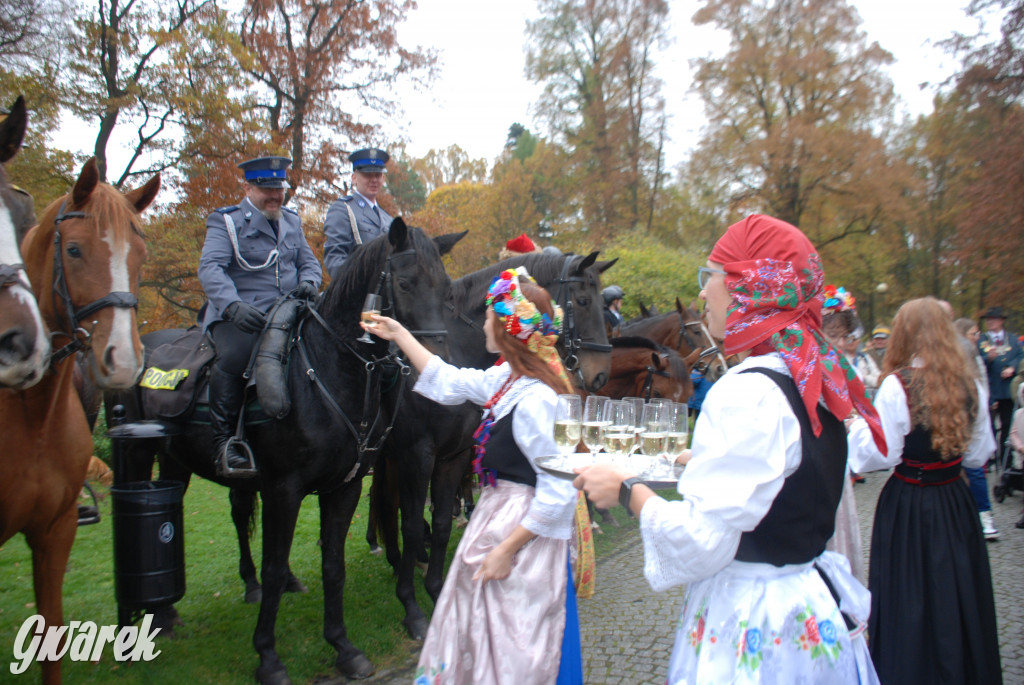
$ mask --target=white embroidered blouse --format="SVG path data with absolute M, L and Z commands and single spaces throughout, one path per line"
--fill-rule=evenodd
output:
M 559 454 L 553 435 L 557 393 L 538 379 L 519 377 L 493 408 L 495 422 L 516 408 L 512 428 L 516 444 L 529 461 L 537 475 L 534 498 L 521 524 L 535 535 L 559 539 L 570 539 L 577 492 L 570 481 L 558 478 L 540 470 L 535 461 L 538 457 Z M 482 406 L 498 391 L 512 371 L 507 363 L 484 370 L 454 367 L 435 355 L 422 371 L 413 390 L 441 404 L 456 405 L 469 401 Z

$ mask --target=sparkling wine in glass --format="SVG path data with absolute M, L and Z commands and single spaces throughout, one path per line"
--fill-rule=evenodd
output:
M 667 430 L 667 443 L 665 453 L 665 457 L 671 467 L 688 446 L 689 421 L 688 406 L 683 403 L 671 403 L 667 408 L 666 422 Z
M 554 433 L 554 441 L 563 455 L 567 455 L 573 453 L 581 439 L 582 410 L 579 396 L 572 394 L 559 394 L 557 400 Z
M 366 295 L 361 314 L 361 320 L 366 325 L 372 327 L 378 324 L 372 320 L 372 315 L 381 315 L 382 297 L 379 295 L 370 293 Z M 364 331 L 363 335 L 357 339 L 358 342 L 374 344 L 374 339 L 370 336 L 368 331 Z
M 641 422 L 643 431 L 640 436 L 641 450 L 645 456 L 651 457 L 656 460 L 664 455 L 667 442 L 666 406 L 662 403 L 649 403 L 644 406 L 643 415 Z
M 608 402 L 608 398 L 602 396 L 592 395 L 586 398 L 584 409 L 582 427 L 582 440 L 589 451 L 593 461 L 601 447 L 601 441 L 603 424 L 603 406 Z
M 613 458 L 631 451 L 635 443 L 635 439 L 633 427 L 633 404 L 622 401 L 611 400 L 605 404 L 603 417 L 604 421 L 602 443 L 605 449 Z

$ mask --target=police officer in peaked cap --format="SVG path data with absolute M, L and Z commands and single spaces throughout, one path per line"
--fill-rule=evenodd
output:
M 197 274 L 209 301 L 201 320 L 202 328 L 213 340 L 217 356 L 210 375 L 210 412 L 218 465 L 223 475 L 251 476 L 255 474 L 249 461 L 233 440 L 244 399 L 245 380 L 243 374 L 265 323 L 265 314 L 280 296 L 294 291 L 300 297 L 311 298 L 316 296 L 322 281 L 321 266 L 305 238 L 297 211 L 283 205 L 290 158 L 269 155 L 238 164 L 244 175 L 245 197 L 236 205 L 217 209 L 206 220 L 207 231 Z
M 325 220 L 324 266 L 333 279 L 354 248 L 387 232 L 393 219 L 377 203 L 377 198 L 382 189 L 389 155 L 383 149 L 365 148 L 351 152 L 349 158 L 353 165 L 351 193 L 336 200 L 328 210 Z

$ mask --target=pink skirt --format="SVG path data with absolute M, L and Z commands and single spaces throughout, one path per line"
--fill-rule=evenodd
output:
M 537 536 L 517 552 L 510 577 L 483 584 L 473 578 L 487 554 L 511 534 L 524 518 L 534 495 L 534 488 L 499 479 L 497 487 L 485 487 L 456 552 L 434 612 L 420 656 L 415 683 L 421 685 L 473 683 L 477 685 L 502 684 L 555 683 L 558 673 L 562 640 L 565 627 L 568 541 Z

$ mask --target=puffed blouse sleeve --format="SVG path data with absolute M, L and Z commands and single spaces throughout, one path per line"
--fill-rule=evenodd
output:
M 537 457 L 559 454 L 553 435 L 557 395 L 551 388 L 537 381 L 531 387 L 531 391 L 517 403 L 513 417 L 513 435 L 517 445 L 530 462 L 537 475 L 534 497 L 527 513 L 521 522 L 524 528 L 539 536 L 560 539 L 570 539 L 577 492 L 570 481 L 553 476 L 539 469 L 536 463 Z
M 892 468 L 901 461 L 905 438 L 909 434 L 912 427 L 906 393 L 901 381 L 896 374 L 891 374 L 882 381 L 874 398 L 874 406 L 879 415 L 887 447 L 887 455 L 883 456 L 878 449 L 873 439 L 867 422 L 859 417 L 852 422 L 847 438 L 848 446 L 848 462 L 850 470 L 857 473 L 888 469 Z
M 693 455 L 677 486 L 683 501 L 667 501 L 658 497 L 649 499 L 642 509 L 640 521 L 645 557 L 644 573 L 651 587 L 657 591 L 707 578 L 721 570 L 734 559 L 742 533 L 753 530 L 768 512 L 786 477 L 799 467 L 801 456 L 800 425 L 781 390 L 769 377 L 759 373 L 739 374 L 743 366 L 735 368 L 710 388 L 694 431 Z
M 414 386 L 414 391 L 441 404 L 450 405 L 457 405 L 467 401 L 483 406 L 500 387 L 510 373 L 508 365 L 504 364 L 484 370 L 472 368 L 461 368 L 447 363 L 435 355 L 429 361 L 420 374 Z

